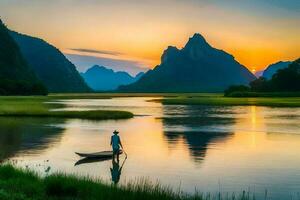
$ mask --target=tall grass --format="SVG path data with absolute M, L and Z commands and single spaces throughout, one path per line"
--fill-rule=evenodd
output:
M 189 195 L 181 192 L 182 191 L 173 191 L 170 187 L 165 187 L 159 184 L 153 184 L 143 179 L 128 183 L 124 185 L 118 186 L 111 184 L 106 184 L 100 181 L 96 181 L 86 178 L 80 178 L 73 176 L 62 174 L 56 174 L 47 176 L 43 178 L 40 177 L 32 171 L 17 169 L 10 165 L 0 166 L 0 200 L 7 200 L 28 199 L 33 200 L 53 200 L 57 199 L 64 200 L 110 200 L 169 200 L 238 200 L 251 200 L 255 197 L 246 191 L 238 195 L 233 194 L 229 195 L 213 194 L 207 194 L 197 193 L 193 195 Z

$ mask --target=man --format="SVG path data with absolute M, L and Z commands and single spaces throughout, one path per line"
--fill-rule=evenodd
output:
M 119 156 L 120 146 L 123 150 L 123 148 L 120 138 L 118 134 L 119 132 L 115 130 L 113 133 L 113 135 L 111 137 L 111 144 L 113 151 L 113 160 L 115 160 L 115 156 L 117 156 L 117 160 L 119 163 Z

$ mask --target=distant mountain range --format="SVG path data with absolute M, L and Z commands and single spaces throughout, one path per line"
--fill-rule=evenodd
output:
M 105 91 L 114 90 L 118 88 L 119 86 L 123 85 L 127 85 L 135 82 L 141 78 L 144 74 L 144 72 L 141 72 L 134 77 L 133 77 L 126 72 L 116 72 L 103 66 L 95 65 L 87 70 L 85 73 L 81 73 L 81 77 L 82 76 L 89 87 L 96 91 Z
M 256 77 L 258 78 L 262 76 L 264 72 L 264 70 L 259 70 L 261 71 L 256 71 L 255 74 Z
M 268 66 L 264 71 L 262 75 L 263 77 L 267 79 L 271 79 L 274 74 L 280 69 L 283 69 L 288 67 L 292 62 L 288 61 L 282 61 L 275 63 Z
M 196 34 L 190 38 L 184 48 L 180 49 L 169 46 L 164 52 L 161 58 L 161 64 L 157 66 L 152 70 L 148 71 L 141 79 L 134 83 L 127 86 L 120 86 L 118 90 L 120 91 L 129 92 L 220 92 L 225 90 L 229 85 L 244 85 L 256 79 L 256 78 L 250 71 L 235 60 L 233 56 L 221 50 L 216 49 L 209 45 L 203 37 L 199 34 Z
M 97 91 L 107 91 L 114 90 L 124 92 L 220 92 L 232 85 L 246 85 L 257 78 L 250 71 L 235 60 L 233 56 L 223 51 L 213 47 L 199 34 L 195 34 L 182 49 L 170 46 L 164 51 L 161 60 L 161 64 L 150 70 L 144 74 L 143 71 L 134 77 L 125 72 L 116 72 L 105 67 L 96 65 L 87 70 L 85 73 L 79 74 L 74 65 L 55 47 L 41 39 L 21 34 L 13 31 L 9 31 L 0 19 L 0 95 L 16 95 L 39 94 L 46 94 L 48 89 L 49 92 L 90 92 L 91 88 Z M 280 61 L 267 67 L 265 71 L 259 73 L 257 76 L 261 75 L 269 80 L 278 69 L 287 68 L 291 62 L 284 62 Z
M 11 37 L 7 28 L 0 19 L 0 95 L 24 95 L 43 94 L 47 94 L 47 90 L 44 86 L 38 79 L 33 70 L 31 70 L 29 66 L 23 57 L 17 44 Z
M 39 79 L 44 83 L 50 92 L 87 92 L 91 90 L 86 84 L 73 64 L 55 47 L 49 44 L 41 39 L 25 35 L 12 31 L 10 31 L 10 34 L 19 46 L 22 54 L 27 62 L 36 74 Z

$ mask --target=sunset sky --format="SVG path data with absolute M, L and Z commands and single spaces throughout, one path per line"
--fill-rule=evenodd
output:
M 77 66 L 81 72 L 91 65 L 98 64 L 109 66 L 117 70 L 126 70 L 134 74 L 144 68 L 151 68 L 160 63 L 160 57 L 164 49 L 170 45 L 182 48 L 190 36 L 197 32 L 202 34 L 213 47 L 224 50 L 233 55 L 242 64 L 252 70 L 260 70 L 272 63 L 282 60 L 293 60 L 300 56 L 300 0 L 241 0 L 237 1 L 233 0 L 183 0 L 61 0 L 0 0 L 0 15 L 2 19 L 11 29 L 27 34 L 40 37 L 54 45 L 64 52 Z

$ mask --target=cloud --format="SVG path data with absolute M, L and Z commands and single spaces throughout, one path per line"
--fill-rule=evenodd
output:
M 124 60 L 120 59 L 116 59 L 104 57 L 93 56 L 64 53 L 67 58 L 73 63 L 74 63 L 78 71 L 83 72 L 87 71 L 86 70 L 94 65 L 98 65 L 107 67 L 116 71 L 125 71 L 129 73 L 134 76 L 138 73 L 143 71 L 144 72 L 148 70 L 150 68 L 148 68 L 142 63 L 138 61 Z
M 71 50 L 82 53 L 93 53 L 100 54 L 111 55 L 116 56 L 123 55 L 122 53 L 115 51 L 99 50 L 92 49 L 76 48 L 71 48 L 68 50 Z

